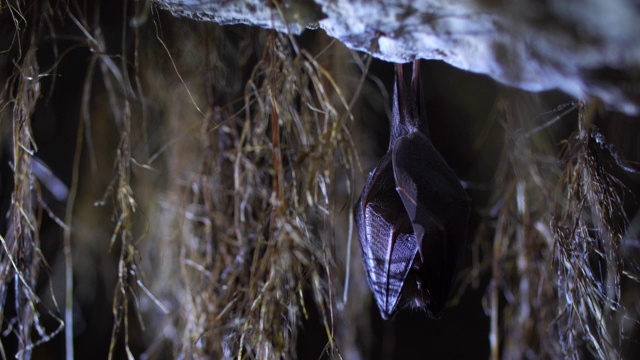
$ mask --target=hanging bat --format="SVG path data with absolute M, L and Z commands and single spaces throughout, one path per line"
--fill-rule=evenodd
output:
M 417 59 L 413 65 L 411 89 L 406 89 L 401 64 L 396 64 L 393 111 L 389 148 L 377 167 L 370 174 L 362 193 L 355 206 L 355 216 L 367 279 L 383 318 L 390 319 L 401 307 L 423 308 L 430 318 L 439 318 L 449 295 L 465 245 L 466 230 L 470 209 L 470 202 L 456 175 L 433 145 L 429 137 L 423 106 L 417 107 L 420 100 L 419 63 Z

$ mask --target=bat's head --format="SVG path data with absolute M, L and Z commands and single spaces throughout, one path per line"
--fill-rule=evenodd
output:
M 400 297 L 395 311 L 405 308 L 420 310 L 425 311 L 428 317 L 434 319 L 440 319 L 446 302 L 448 293 L 444 294 L 435 288 L 440 285 L 427 271 L 418 253 L 413 261 L 412 266 L 403 284 Z

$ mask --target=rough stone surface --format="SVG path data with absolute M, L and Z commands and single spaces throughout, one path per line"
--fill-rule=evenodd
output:
M 577 98 L 599 98 L 611 108 L 632 114 L 640 111 L 640 3 L 636 0 L 562 0 L 556 1 L 520 0 L 280 0 L 277 7 L 270 1 L 258 0 L 154 0 L 161 6 L 176 15 L 223 24 L 250 24 L 298 34 L 306 28 L 319 27 L 351 48 L 367 52 L 387 61 L 404 62 L 417 58 L 442 60 L 464 70 L 486 74 L 503 83 L 532 91 L 558 88 Z

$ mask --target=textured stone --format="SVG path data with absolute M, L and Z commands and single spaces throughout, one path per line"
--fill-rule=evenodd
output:
M 418 58 L 443 60 L 461 69 L 486 74 L 503 83 L 532 91 L 558 88 L 577 98 L 599 98 L 612 108 L 632 114 L 640 111 L 640 20 L 640 6 L 636 0 L 567 0 L 551 1 L 529 0 L 405 0 L 282 0 L 277 8 L 270 1 L 242 0 L 155 0 L 175 15 L 224 24 L 250 24 L 298 34 L 306 28 L 319 27 L 351 48 L 367 52 L 387 61 L 403 62 Z

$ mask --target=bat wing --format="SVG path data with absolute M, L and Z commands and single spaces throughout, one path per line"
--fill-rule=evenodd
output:
M 468 197 L 462 188 L 456 175 L 433 146 L 429 138 L 418 132 L 413 132 L 398 139 L 392 149 L 392 164 L 397 191 L 402 201 L 414 231 L 425 273 L 427 289 L 431 298 L 432 312 L 437 313 L 443 308 L 455 276 L 459 260 L 462 256 L 466 239 L 466 226 L 470 210 Z
M 409 272 L 418 251 L 418 243 L 410 230 L 410 223 L 404 212 L 404 206 L 395 188 L 390 154 L 386 154 L 379 166 L 371 173 L 360 198 L 356 204 L 356 221 L 367 279 L 383 318 L 388 319 L 395 312 L 404 282 Z

